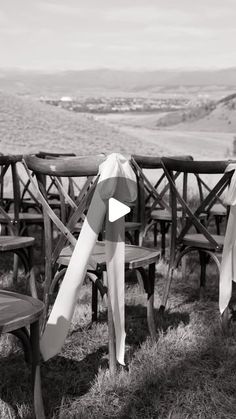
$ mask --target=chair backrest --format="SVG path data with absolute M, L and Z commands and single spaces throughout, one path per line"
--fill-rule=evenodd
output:
M 77 242 L 73 234 L 76 225 L 79 221 L 83 220 L 92 198 L 98 178 L 98 173 L 99 165 L 105 160 L 105 156 L 100 156 L 62 158 L 58 159 L 44 159 L 34 156 L 24 156 L 24 162 L 35 196 L 43 208 L 44 222 L 45 246 L 45 272 L 44 301 L 47 308 L 48 304 L 48 299 L 51 282 L 57 267 L 56 262 L 64 246 L 68 243 L 74 247 Z M 67 201 L 72 209 L 67 221 L 58 217 L 50 206 L 50 201 L 48 197 L 45 185 L 45 176 L 52 176 L 57 186 L 63 201 Z M 80 196 L 77 202 L 73 201 L 64 187 L 62 180 L 72 178 L 84 178 L 85 182 L 80 192 Z M 54 245 L 53 238 L 52 221 L 59 231 L 59 235 Z M 35 177 L 31 176 L 33 172 Z
M 77 155 L 74 153 L 65 153 L 57 152 L 39 151 L 35 156 L 44 159 L 53 159 L 70 157 L 74 157 Z M 58 193 L 53 193 L 54 182 L 52 178 L 47 178 L 46 175 L 44 179 L 45 181 L 45 186 L 47 183 L 47 194 L 53 199 L 59 199 Z M 26 198 L 27 193 L 30 194 L 30 181 L 28 180 L 24 185 L 24 187 L 22 193 L 22 199 Z M 72 182 L 69 186 L 69 189 L 72 185 Z
M 195 227 L 196 231 L 202 234 L 215 250 L 219 250 L 219 244 L 204 223 L 203 216 L 208 215 L 211 208 L 227 187 L 229 185 L 232 174 L 232 172 L 224 172 L 230 161 L 185 161 L 177 159 L 163 157 L 162 160 L 163 168 L 168 179 L 170 187 L 171 195 L 172 222 L 171 239 L 171 244 L 172 250 L 179 244 L 180 244 L 187 233 L 189 233 L 191 228 Z M 181 194 L 173 174 L 177 172 L 183 174 L 184 183 L 187 185 L 189 175 L 192 175 L 199 183 L 199 178 L 203 175 L 214 176 L 214 186 L 208 190 L 208 192 L 205 196 L 200 198 L 197 203 L 195 202 L 193 207 L 189 201 L 187 191 L 186 191 L 185 195 Z M 181 224 L 178 223 L 177 208 L 182 210 Z
M 131 155 L 131 162 L 133 166 L 136 173 L 139 187 L 144 205 L 146 217 L 151 213 L 153 209 L 157 208 L 164 209 L 170 211 L 169 188 L 169 184 L 165 174 L 160 156 L 153 156 L 135 155 Z M 154 184 L 149 178 L 149 176 L 144 173 L 144 169 L 146 172 L 149 170 L 153 172 L 156 171 L 154 176 L 155 180 Z M 178 158 L 183 161 L 187 160 L 193 160 L 192 156 L 179 156 Z M 180 174 L 176 172 L 174 176 L 176 180 Z
M 45 176 L 50 176 L 52 179 L 57 189 L 62 205 L 69 204 L 73 209 L 77 209 L 80 203 L 85 201 L 85 197 L 87 199 L 88 192 L 94 182 L 94 178 L 97 178 L 99 166 L 104 160 L 104 156 L 79 157 L 75 157 L 55 159 L 42 159 L 35 156 L 30 156 L 28 155 L 23 158 L 26 166 L 36 177 L 39 189 L 45 200 L 40 199 L 47 216 L 50 204 L 45 181 Z M 72 178 L 84 178 L 84 184 L 80 191 L 79 195 L 75 202 L 71 197 L 63 184 L 63 180 L 67 181 Z M 32 174 L 28 173 L 32 184 L 35 186 Z M 54 216 L 54 212 L 51 212 L 50 216 Z M 72 222 L 69 226 L 72 227 Z M 77 221 L 73 220 L 75 224 Z M 44 205 L 46 201 L 47 205 Z
M 9 230 L 14 234 L 19 234 L 19 217 L 21 196 L 19 176 L 18 174 L 17 165 L 22 159 L 22 155 L 0 155 L 0 212 L 8 226 Z M 7 201 L 6 192 L 6 181 L 8 182 L 7 189 L 7 196 L 10 188 L 11 199 Z M 9 206 L 9 201 L 12 205 L 12 211 L 13 215 L 11 218 L 8 214 Z
M 53 152 L 43 151 L 39 151 L 36 155 L 37 157 L 50 159 L 57 158 L 63 157 L 61 158 L 68 157 L 75 157 L 76 155 L 76 154 L 71 152 L 71 153 Z

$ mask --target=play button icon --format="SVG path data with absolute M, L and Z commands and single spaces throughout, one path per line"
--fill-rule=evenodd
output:
M 108 209 L 109 210 L 108 217 L 110 222 L 113 222 L 124 216 L 130 212 L 130 208 L 126 205 L 114 198 L 110 198 L 109 200 L 109 204 Z

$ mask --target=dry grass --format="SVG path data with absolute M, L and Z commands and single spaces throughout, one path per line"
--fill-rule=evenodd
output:
M 158 144 L 146 144 L 131 135 L 124 134 L 117 128 L 95 120 L 92 115 L 80 114 L 71 112 L 58 108 L 44 104 L 32 99 L 19 97 L 0 92 L 0 124 L 1 152 L 8 153 L 26 153 L 39 151 L 39 149 L 49 151 L 73 152 L 84 155 L 94 154 L 104 152 L 108 153 L 115 152 L 121 152 L 125 154 L 135 153 L 138 149 L 142 152 L 159 154 L 160 150 Z
M 84 155 L 100 153 L 120 152 L 128 155 L 134 153 L 156 155 L 192 154 L 194 158 L 213 159 L 225 159 L 231 154 L 235 130 L 220 129 L 214 120 L 206 122 L 207 128 L 197 126 L 179 125 L 169 129 L 159 130 L 154 126 L 161 114 L 128 116 L 118 115 L 112 118 L 108 115 L 101 118 L 86 114 L 75 113 L 40 103 L 33 99 L 14 96 L 0 92 L 0 124 L 1 152 L 10 153 L 23 153 L 36 152 L 40 149 L 50 151 L 73 152 Z
M 61 353 L 51 360 L 42 365 L 43 391 L 47 417 L 56 419 L 79 418 L 93 419 L 108 418 L 146 418 L 177 419 L 192 418 L 210 419 L 235 418 L 236 404 L 236 381 L 235 368 L 236 334 L 234 330 L 229 338 L 224 338 L 221 332 L 218 309 L 218 279 L 213 265 L 208 269 L 208 280 L 205 301 L 198 301 L 198 279 L 199 271 L 198 260 L 193 257 L 189 263 L 185 281 L 181 276 L 181 271 L 177 274 L 172 286 L 168 309 L 163 319 L 156 313 L 158 337 L 155 343 L 149 339 L 145 316 L 145 298 L 132 278 L 126 283 L 126 327 L 127 331 L 126 352 L 126 368 L 121 368 L 113 379 L 108 373 L 107 344 L 108 334 L 104 311 L 99 322 L 88 327 L 90 319 L 90 285 L 84 285 L 76 310 L 68 337 Z M 32 418 L 29 368 L 25 368 L 22 352 L 14 338 L 3 336 L 1 340 L 1 357 L 0 361 L 1 377 L 0 389 L 1 393 L 0 418 Z M 163 275 L 167 266 L 162 263 L 157 266 L 155 301 L 156 309 L 160 303 L 160 294 L 163 288 Z M 5 286 L 9 281 L 9 275 L 5 273 L 1 276 Z
M 148 149 L 151 145 L 157 146 L 161 155 L 177 155 L 184 154 L 191 155 L 196 159 L 203 159 L 207 160 L 220 159 L 225 159 L 232 156 L 234 135 L 235 131 L 233 127 L 230 131 L 226 126 L 220 125 L 221 118 L 212 113 L 207 121 L 205 117 L 196 122 L 179 124 L 158 129 L 157 124 L 160 115 L 158 114 L 151 116 L 147 114 L 142 116 L 136 115 L 129 116 L 117 115 L 113 118 L 108 115 L 102 116 L 101 120 L 109 122 L 110 126 L 119 129 L 124 135 L 136 137 L 138 141 L 142 141 L 146 148 L 143 154 L 149 154 Z M 236 120 L 236 110 L 233 110 L 234 114 L 235 122 Z M 143 152 L 139 150 L 139 155 Z M 153 121 L 156 120 L 156 125 Z

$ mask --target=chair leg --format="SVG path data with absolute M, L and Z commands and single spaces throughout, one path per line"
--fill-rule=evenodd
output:
M 149 264 L 148 273 L 148 285 L 149 289 L 147 295 L 147 319 L 150 336 L 154 339 L 156 338 L 156 328 L 154 312 L 154 297 L 155 277 L 155 263 L 154 263 L 150 265 Z
M 200 292 L 199 294 L 200 300 L 204 299 L 205 293 L 206 275 L 206 271 L 207 257 L 204 251 L 199 251 L 199 255 L 201 268 L 200 279 Z
M 32 361 L 31 345 L 30 344 L 29 334 L 26 328 L 22 327 L 23 328 L 19 329 L 9 332 L 18 338 L 21 342 L 23 347 L 24 353 L 24 355 L 26 363 L 31 363 Z
M 22 262 L 26 275 L 29 271 L 29 261 L 30 259 L 26 249 L 14 249 L 13 251 L 14 253 L 13 258 L 13 284 L 16 285 L 17 281 L 18 272 L 19 264 L 19 260 Z
M 39 338 L 39 320 L 30 325 L 30 339 L 32 351 L 32 380 L 33 388 L 34 406 L 34 410 L 36 419 L 45 419 L 44 409 L 42 395 L 41 385 L 40 366 L 40 361 Z
M 92 322 L 93 322 L 97 321 L 98 315 L 98 288 L 96 282 L 93 282 L 92 280 Z
M 30 288 L 31 296 L 35 298 L 38 298 L 37 292 L 36 281 L 34 268 L 33 263 L 33 248 L 29 247 L 29 284 Z
M 169 268 L 168 271 L 166 279 L 166 285 L 164 291 L 164 293 L 162 299 L 161 305 L 159 310 L 160 312 L 164 312 L 165 310 L 167 301 L 170 288 L 171 283 L 173 278 L 174 270 L 173 266 L 172 268 Z
M 135 230 L 134 233 L 134 244 L 138 246 L 140 241 L 140 231 L 139 230 Z
M 154 247 L 158 246 L 157 245 L 157 222 L 155 222 L 154 225 L 153 234 L 154 232 Z
M 145 292 L 146 292 L 147 296 L 147 320 L 149 332 L 152 339 L 156 338 L 156 329 L 154 311 L 154 296 L 155 276 L 155 263 L 152 264 L 148 266 L 148 275 L 147 277 L 146 271 L 142 268 L 138 268 L 138 270 L 141 274 Z
M 220 230 L 221 216 L 217 215 L 215 215 L 215 221 L 217 233 L 217 235 L 220 235 Z
M 229 333 L 229 309 L 227 306 L 226 308 L 222 314 L 221 317 L 221 322 L 222 330 L 223 334 L 227 336 Z
M 13 257 L 13 285 L 15 286 L 17 283 L 18 272 L 19 264 L 19 258 L 17 254 L 14 254 Z
M 161 238 L 161 257 L 164 258 L 165 256 L 166 240 L 166 230 L 165 221 L 160 221 Z
M 115 331 L 113 319 L 112 310 L 109 292 L 109 283 L 108 286 L 108 294 L 107 298 L 108 310 L 108 334 L 109 344 L 108 342 L 109 350 L 109 369 L 111 374 L 114 375 L 116 371 L 116 357 L 115 336 Z M 107 272 L 103 271 L 103 281 L 106 285 L 107 281 Z

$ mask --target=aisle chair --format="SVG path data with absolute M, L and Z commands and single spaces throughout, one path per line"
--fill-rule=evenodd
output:
M 229 161 L 186 161 L 169 158 L 162 158 L 163 168 L 168 179 L 170 187 L 171 195 L 172 224 L 171 233 L 171 241 L 170 258 L 165 288 L 160 309 L 162 312 L 165 309 L 170 287 L 174 272 L 183 257 L 193 251 L 198 251 L 200 259 L 201 270 L 200 279 L 200 295 L 204 293 L 206 270 L 206 266 L 210 258 L 214 260 L 219 271 L 220 267 L 220 259 L 223 247 L 224 240 L 224 236 L 220 235 L 212 234 L 207 225 L 207 220 L 209 212 L 217 200 L 223 193 L 230 183 L 232 172 L 224 173 Z M 183 174 L 183 182 L 187 185 L 188 176 L 192 175 L 199 178 L 202 174 L 213 175 L 219 175 L 219 179 L 216 181 L 214 186 L 204 198 L 195 208 L 191 208 L 188 198 L 187 190 L 186 189 L 184 197 L 179 190 L 174 177 L 176 171 Z M 181 209 L 182 215 L 180 222 L 178 222 L 177 209 L 178 205 Z
M 0 244 L 0 251 L 4 252 L 13 251 L 14 253 L 14 257 L 13 280 L 15 281 L 17 277 L 18 267 L 18 257 L 20 258 L 26 271 L 30 271 L 29 261 L 31 260 L 31 250 L 34 243 L 34 237 L 28 237 L 28 227 L 34 225 L 43 225 L 43 218 L 42 214 L 29 214 L 20 212 L 20 189 L 19 178 L 16 164 L 21 162 L 22 157 L 20 156 L 7 155 L 9 156 L 1 155 L 0 160 L 1 173 L 0 176 L 1 191 L 0 212 L 0 223 L 1 227 Z M 9 183 L 8 190 L 10 186 L 12 193 L 10 209 L 6 201 L 4 183 L 7 177 Z
M 140 191 L 141 204 L 140 204 L 142 215 L 141 217 L 142 221 L 142 243 L 149 230 L 153 228 L 154 240 L 154 246 L 157 247 L 157 242 L 158 224 L 159 226 L 159 231 L 161 235 L 161 256 L 165 258 L 166 250 L 166 235 L 168 232 L 172 221 L 169 192 L 169 185 L 161 163 L 161 157 L 155 156 L 132 155 L 131 159 L 132 165 L 136 173 Z M 155 171 L 155 176 L 151 176 L 156 178 L 154 183 L 149 178 L 147 174 L 148 171 Z M 178 158 L 185 160 L 192 160 L 192 156 L 179 156 Z M 177 179 L 179 175 L 178 171 L 175 175 L 175 179 Z
M 19 175 L 19 171 L 22 161 L 22 155 L 1 155 L 0 157 L 1 175 L 0 173 L 1 181 L 0 191 L 1 199 L 1 204 L 4 209 L 8 214 L 11 219 L 13 224 L 19 224 L 19 231 L 22 232 L 27 229 L 29 225 L 39 225 L 43 223 L 43 218 L 41 214 L 30 213 L 23 211 L 23 198 L 22 184 L 24 187 L 24 183 L 21 176 Z M 8 184 L 6 187 L 6 182 Z
M 14 234 L 20 236 L 27 236 L 29 233 L 29 229 L 33 226 L 38 226 L 42 228 L 43 224 L 43 218 L 42 213 L 24 212 L 22 206 L 22 196 L 21 185 L 22 179 L 19 173 L 19 171 L 22 159 L 22 155 L 0 155 L 1 176 L 1 202 L 2 210 L 0 214 L 0 223 L 2 226 L 2 230 L 9 234 L 11 230 L 10 226 L 14 226 Z M 18 271 L 18 256 L 15 252 L 14 257 L 13 278 L 16 282 Z
M 90 158 L 77 157 L 64 160 L 60 159 L 56 160 L 43 160 L 36 157 L 29 156 L 25 156 L 25 160 L 27 169 L 35 173 L 38 181 L 38 187 L 34 182 L 34 187 L 37 188 L 37 196 L 43 207 L 45 224 L 46 260 L 45 278 L 44 299 L 47 311 L 49 304 L 49 296 L 55 289 L 56 285 L 62 278 L 69 263 L 73 248 L 76 242 L 73 233 L 75 228 L 79 221 L 83 221 L 84 217 L 92 198 L 98 179 L 98 167 L 106 158 L 99 156 L 90 156 Z M 48 203 L 45 198 L 46 197 L 44 185 L 40 180 L 42 175 L 48 175 L 59 176 L 62 178 L 75 177 L 93 177 L 83 194 L 77 206 L 71 214 L 65 226 L 50 208 Z M 125 270 L 131 270 L 136 269 L 141 273 L 145 291 L 147 294 L 147 319 L 150 333 L 153 338 L 156 334 L 153 308 L 154 300 L 155 264 L 159 259 L 159 252 L 149 249 L 132 245 L 125 245 Z M 96 268 L 89 269 L 90 277 L 97 279 L 92 282 L 92 318 L 94 321 L 97 317 L 97 288 L 99 288 L 103 297 L 106 289 L 102 283 L 103 272 L 106 272 L 106 260 L 104 242 L 98 241 L 94 249 L 92 257 L 96 262 Z M 56 225 L 61 234 L 53 250 L 52 244 L 51 225 L 51 221 Z M 34 178 L 29 174 L 32 183 Z M 148 273 L 146 273 L 145 267 L 148 267 Z

